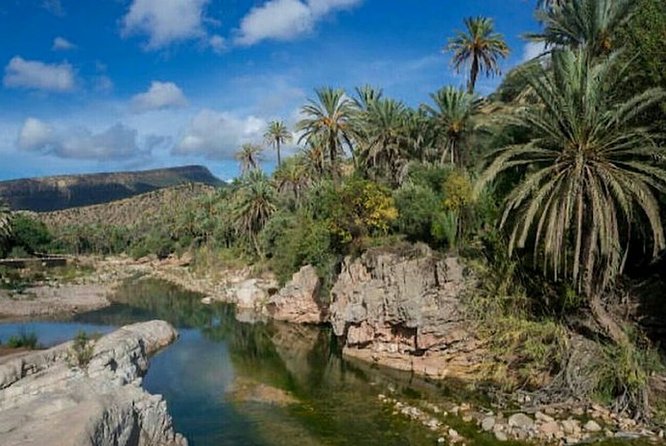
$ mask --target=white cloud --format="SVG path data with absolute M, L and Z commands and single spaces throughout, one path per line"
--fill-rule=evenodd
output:
M 241 118 L 227 112 L 220 112 L 209 109 L 202 109 L 192 120 L 177 144 L 172 148 L 172 153 L 176 155 L 201 155 L 213 159 L 234 159 L 235 153 L 241 144 L 248 142 L 260 142 L 267 124 L 265 120 L 252 116 Z
M 147 146 L 143 147 L 139 146 L 137 131 L 123 124 L 118 123 L 101 132 L 96 133 L 85 127 L 81 127 L 58 131 L 48 124 L 35 118 L 28 118 L 19 132 L 16 144 L 20 150 L 47 155 L 54 155 L 60 158 L 88 160 L 125 160 L 148 156 L 152 147 L 152 143 L 146 139 Z
M 210 0 L 133 0 L 127 13 L 122 20 L 122 35 L 148 35 L 146 49 L 151 50 L 161 49 L 175 42 L 205 37 L 206 33 L 203 23 L 205 19 L 204 8 Z
M 535 58 L 543 54 L 546 50 L 545 44 L 542 42 L 527 42 L 524 46 L 523 51 L 522 62 L 526 62 Z
M 135 95 L 132 99 L 132 107 L 134 111 L 141 112 L 171 108 L 177 108 L 187 105 L 187 100 L 181 89 L 175 83 L 169 82 L 165 82 L 153 81 L 147 92 Z
M 76 48 L 76 45 L 75 45 L 66 39 L 62 37 L 59 36 L 55 38 L 54 39 L 52 47 L 52 50 L 57 51 L 65 51 L 72 50 Z
M 216 34 L 217 35 L 213 35 L 209 38 L 208 43 L 211 48 L 216 54 L 220 54 L 224 52 L 226 49 L 226 43 L 225 39 L 221 36 Z
M 65 12 L 60 0 L 42 0 L 42 7 L 51 13 L 57 16 L 61 17 L 65 15 Z
M 19 56 L 13 57 L 5 68 L 4 86 L 10 88 L 23 88 L 62 92 L 70 91 L 74 89 L 75 85 L 75 78 L 73 69 L 71 65 L 67 63 L 57 64 L 47 64 L 40 61 L 31 61 L 23 59 Z
M 261 6 L 255 7 L 241 20 L 240 26 L 235 42 L 240 45 L 252 45 L 266 39 L 290 40 L 313 30 L 316 23 L 330 13 L 359 4 L 362 0 L 270 0 Z

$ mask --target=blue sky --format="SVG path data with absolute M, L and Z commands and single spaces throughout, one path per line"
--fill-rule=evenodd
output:
M 529 56 L 531 48 L 519 36 L 536 28 L 533 0 L 114 0 L 3 0 L 0 4 L 0 76 L 0 180 L 30 176 L 149 168 L 202 163 L 223 179 L 237 175 L 233 153 L 242 142 L 259 142 L 267 121 L 281 118 L 291 125 L 297 121 L 299 108 L 318 86 L 342 87 L 350 91 L 364 83 L 380 87 L 389 95 L 414 106 L 428 101 L 428 94 L 448 84 L 464 86 L 465 76 L 452 71 L 449 55 L 441 51 L 448 38 L 462 26 L 463 17 L 481 15 L 494 18 L 497 31 L 504 34 L 513 53 L 502 65 L 505 72 Z M 500 80 L 481 78 L 477 90 L 489 94 Z

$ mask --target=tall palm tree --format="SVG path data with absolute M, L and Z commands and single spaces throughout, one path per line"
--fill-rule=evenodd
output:
M 654 142 L 651 131 L 636 124 L 634 117 L 666 96 L 661 89 L 651 89 L 622 102 L 617 95 L 626 74 L 627 66 L 620 66 L 617 52 L 597 63 L 580 49 L 553 52 L 552 69 L 541 68 L 526 75 L 527 81 L 539 99 L 539 104 L 529 107 L 516 117 L 516 123 L 532 132 L 533 138 L 529 143 L 502 148 L 482 176 L 476 190 L 505 169 L 524 168 L 524 177 L 506 198 L 500 225 L 509 229 L 509 251 L 532 244 L 535 261 L 557 280 L 565 278 L 588 297 L 593 314 L 611 337 L 619 342 L 625 339 L 622 330 L 604 310 L 601 295 L 623 269 L 633 228 L 641 221 L 645 221 L 651 239 L 653 256 L 666 247 L 656 191 L 666 191 L 666 171 L 654 163 L 665 155 Z
M 470 75 L 468 83 L 468 93 L 473 93 L 476 85 L 477 78 L 479 73 L 484 73 L 488 76 L 501 73 L 498 59 L 506 57 L 509 53 L 509 49 L 502 35 L 494 32 L 494 25 L 491 19 L 483 17 L 469 17 L 464 20 L 466 31 L 459 31 L 449 42 L 444 50 L 453 52 L 453 64 L 458 72 L 469 64 L 470 70 Z
M 250 143 L 244 143 L 236 153 L 236 158 L 239 162 L 241 170 L 241 174 L 244 175 L 251 171 L 259 169 L 259 164 L 261 161 L 262 148 L 258 145 Z
M 367 110 L 371 103 L 375 102 L 383 97 L 383 90 L 374 87 L 369 85 L 363 85 L 365 86 L 355 88 L 356 96 L 353 100 L 359 110 Z
M 307 141 L 307 146 L 302 150 L 300 154 L 304 168 L 304 174 L 308 179 L 310 181 L 315 181 L 321 178 L 325 171 L 326 158 L 325 149 L 325 145 L 321 138 L 313 137 Z
M 277 153 L 277 164 L 279 169 L 281 163 L 281 152 L 280 154 L 281 145 L 286 143 L 292 140 L 292 136 L 284 122 L 280 121 L 271 121 L 269 124 L 264 136 L 267 143 L 273 146 Z
M 382 174 L 392 182 L 397 184 L 401 168 L 405 164 L 404 149 L 404 128 L 406 116 L 406 107 L 400 102 L 390 99 L 380 99 L 369 102 L 367 110 L 360 119 L 361 125 L 364 129 L 359 146 L 359 162 L 369 171 L 373 170 L 377 173 Z
M 445 163 L 447 154 L 452 164 L 463 165 L 462 144 L 472 128 L 472 117 L 478 112 L 480 105 L 480 100 L 472 94 L 458 88 L 448 86 L 431 95 L 436 107 L 424 106 L 432 117 L 441 142 L 440 155 L 440 162 Z
M 544 27 L 543 32 L 526 35 L 531 40 L 545 43 L 549 47 L 568 47 L 573 48 L 586 47 L 592 56 L 607 54 L 614 49 L 614 34 L 625 23 L 630 19 L 632 10 L 637 0 L 567 0 L 554 7 L 546 8 L 537 12 L 537 17 Z
M 262 257 L 262 253 L 258 238 L 258 234 L 269 219 L 276 209 L 276 204 L 275 190 L 268 178 L 264 173 L 258 170 L 251 170 L 242 180 L 240 186 L 235 195 L 232 211 L 232 217 L 237 231 L 250 240 L 258 256 Z
M 321 138 L 325 141 L 332 172 L 336 175 L 337 157 L 344 152 L 344 144 L 348 147 L 354 157 L 352 142 L 352 122 L 356 109 L 353 101 L 347 97 L 344 91 L 340 89 L 322 88 L 316 91 L 316 100 L 310 99 L 307 105 L 302 108 L 301 113 L 306 117 L 297 124 L 297 128 L 303 132 L 299 141 L 308 140 L 315 136 Z

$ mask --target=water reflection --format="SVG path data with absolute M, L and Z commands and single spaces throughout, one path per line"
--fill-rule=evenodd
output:
M 143 383 L 147 390 L 165 396 L 177 430 L 185 434 L 193 446 L 244 445 L 432 445 L 436 439 L 421 426 L 393 416 L 388 408 L 381 406 L 376 397 L 390 381 L 382 374 L 356 367 L 342 360 L 328 330 L 277 323 L 241 323 L 236 318 L 234 308 L 227 305 L 202 305 L 198 294 L 185 292 L 159 280 L 132 281 L 120 288 L 113 306 L 52 325 L 49 330 L 70 336 L 83 326 L 89 331 L 107 331 L 112 327 L 153 319 L 163 319 L 178 327 L 181 336 L 179 341 L 153 358 L 150 370 Z M 6 331 L 18 328 L 6 326 L 0 332 Z

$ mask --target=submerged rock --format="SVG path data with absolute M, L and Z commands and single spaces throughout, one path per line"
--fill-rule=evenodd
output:
M 174 432 L 171 418 L 167 411 L 166 402 L 158 395 L 151 395 L 141 388 L 141 378 L 148 369 L 148 356 L 174 341 L 178 335 L 171 325 L 162 321 L 152 321 L 123 327 L 95 342 L 90 361 L 84 371 L 72 365 L 72 342 L 66 343 L 44 351 L 35 352 L 0 363 L 0 436 L 3 446 L 40 446 L 44 445 L 61 446 L 184 446 L 188 443 L 181 435 Z
M 327 307 L 320 302 L 319 293 L 321 285 L 321 281 L 315 268 L 309 265 L 306 265 L 293 275 L 292 279 L 276 294 L 270 298 L 266 306 L 267 312 L 273 319 L 295 323 L 314 324 L 320 324 L 326 322 L 327 318 Z

